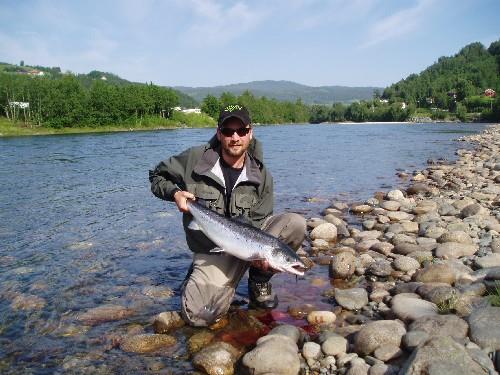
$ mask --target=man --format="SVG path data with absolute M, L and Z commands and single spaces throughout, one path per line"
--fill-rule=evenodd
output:
M 272 176 L 263 164 L 263 154 L 260 142 L 254 138 L 250 116 L 246 108 L 239 105 L 230 105 L 220 113 L 216 135 L 205 145 L 191 148 L 158 164 L 154 171 L 150 171 L 149 177 L 153 194 L 162 199 L 175 202 L 179 210 L 184 213 L 183 222 L 187 243 L 193 254 L 193 262 L 182 287 L 181 306 L 181 313 L 186 322 L 195 326 L 207 326 L 214 322 L 228 311 L 237 286 L 249 267 L 249 290 L 250 306 L 257 308 L 275 308 L 278 303 L 277 295 L 273 294 L 269 281 L 274 272 L 265 261 L 246 262 L 225 253 L 209 253 L 216 245 L 200 231 L 194 231 L 188 228 L 191 218 L 186 204 L 187 200 L 199 198 L 209 208 L 228 217 L 241 216 L 255 227 L 259 228 L 280 239 L 296 250 L 300 247 L 306 232 L 305 218 L 297 214 L 289 213 L 273 216 L 273 183 Z

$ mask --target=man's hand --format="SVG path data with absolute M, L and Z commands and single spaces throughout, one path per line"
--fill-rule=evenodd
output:
M 185 213 L 189 212 L 187 205 L 187 199 L 195 199 L 195 197 L 192 193 L 185 191 L 178 190 L 174 195 L 174 199 L 179 211 Z
M 264 259 L 260 260 L 261 259 L 257 260 L 253 260 L 251 263 L 252 266 L 266 272 L 278 273 L 279 271 L 271 267 L 268 261 Z

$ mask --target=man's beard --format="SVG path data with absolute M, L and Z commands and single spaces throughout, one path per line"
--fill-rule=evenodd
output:
M 244 145 L 238 145 L 241 146 L 237 149 L 235 149 L 230 146 L 224 148 L 224 151 L 229 155 L 233 157 L 239 157 L 243 155 L 246 151 L 248 147 L 245 148 Z

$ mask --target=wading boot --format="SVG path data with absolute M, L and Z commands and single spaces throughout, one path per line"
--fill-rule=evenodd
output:
M 278 296 L 272 293 L 272 286 L 270 282 L 257 282 L 250 279 L 248 281 L 249 300 L 250 298 L 249 306 L 250 308 L 265 309 L 273 309 L 277 307 L 278 303 Z

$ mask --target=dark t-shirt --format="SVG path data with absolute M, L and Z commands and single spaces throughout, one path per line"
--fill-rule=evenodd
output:
M 220 157 L 219 162 L 221 167 L 225 182 L 225 187 L 226 191 L 225 194 L 225 212 L 226 216 L 230 216 L 229 213 L 230 212 L 229 208 L 231 193 L 235 185 L 235 184 L 243 169 L 244 168 L 234 168 L 230 166 L 226 163 L 222 157 Z

